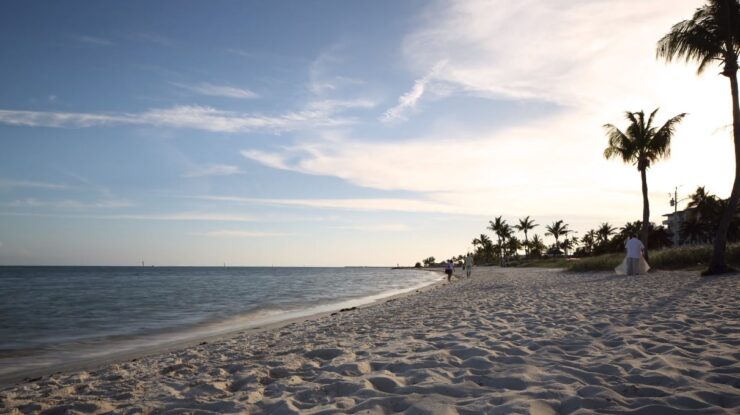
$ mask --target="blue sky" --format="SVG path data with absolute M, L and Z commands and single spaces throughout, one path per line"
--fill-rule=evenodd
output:
M 732 181 L 729 96 L 726 80 L 712 72 L 698 78 L 693 67 L 655 61 L 654 44 L 676 21 L 689 17 L 699 1 L 547 1 L 479 2 L 297 2 L 5 2 L 0 17 L 0 80 L 0 264 L 103 264 L 216 265 L 373 265 L 410 264 L 425 257 L 465 253 L 493 216 L 503 215 L 510 221 L 531 214 L 541 225 L 562 218 L 580 233 L 605 221 L 620 225 L 641 215 L 639 176 L 634 168 L 603 159 L 603 123 L 623 124 L 623 111 L 660 108 L 660 122 L 679 112 L 690 112 L 674 140 L 673 157 L 649 171 L 654 222 L 669 210 L 666 193 L 679 184 L 685 194 L 700 184 L 725 197 Z

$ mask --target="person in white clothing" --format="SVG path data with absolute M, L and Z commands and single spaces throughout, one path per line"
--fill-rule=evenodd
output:
M 468 254 L 466 257 L 464 267 L 465 267 L 466 275 L 467 278 L 470 278 L 471 276 L 473 264 L 473 258 L 471 254 Z
M 626 265 L 626 275 L 635 275 L 639 273 L 640 261 L 642 257 L 644 249 L 644 246 L 640 240 L 633 235 L 626 241 L 625 246 L 627 252 Z

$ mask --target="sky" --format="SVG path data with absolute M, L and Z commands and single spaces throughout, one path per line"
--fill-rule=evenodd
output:
M 689 18 L 702 1 L 686 0 L 356 1 L 278 1 L 3 2 L 0 27 L 0 265 L 174 265 L 295 266 L 410 265 L 431 255 L 439 259 L 466 253 L 494 217 L 502 215 L 510 224 L 527 215 L 541 225 L 533 231 L 544 238 L 544 226 L 561 218 L 580 235 L 606 221 L 617 226 L 641 218 L 640 174 L 634 166 L 603 158 L 606 122 L 626 128 L 625 111 L 658 110 L 658 124 L 684 111 L 688 114 L 673 137 L 671 157 L 648 170 L 652 222 L 661 223 L 663 214 L 671 212 L 668 193 L 677 187 L 681 199 L 699 186 L 727 198 L 734 176 L 729 83 L 716 66 L 697 76 L 695 64 L 666 63 L 655 58 L 656 42 L 678 21 Z

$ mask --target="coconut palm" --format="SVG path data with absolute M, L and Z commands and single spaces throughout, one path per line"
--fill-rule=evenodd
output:
M 597 239 L 597 235 L 595 230 L 591 229 L 583 235 L 580 242 L 583 247 L 582 251 L 589 255 L 593 253 L 594 249 Z
M 565 256 L 567 256 L 569 251 L 574 249 L 578 246 L 579 242 L 578 238 L 574 236 L 574 237 L 569 238 L 567 237 L 566 236 L 561 244 L 562 248 Z
M 732 191 L 721 217 L 714 240 L 714 249 L 707 274 L 715 274 L 728 271 L 726 260 L 726 247 L 728 232 L 740 198 L 740 101 L 738 95 L 738 86 L 737 75 L 740 50 L 740 2 L 736 0 L 708 0 L 704 5 L 696 10 L 692 18 L 675 24 L 669 33 L 659 40 L 657 47 L 657 56 L 669 62 L 675 59 L 683 59 L 688 62 L 693 61 L 698 62 L 698 73 L 701 73 L 715 62 L 723 67 L 721 74 L 729 79 L 732 102 L 733 132 L 735 156 L 735 177 Z
M 611 124 L 604 125 L 609 142 L 607 147 L 604 151 L 604 157 L 608 159 L 619 158 L 624 162 L 636 165 L 641 175 L 643 203 L 643 227 L 641 233 L 641 239 L 645 248 L 644 253 L 645 259 L 648 259 L 648 239 L 649 235 L 648 224 L 650 215 L 646 174 L 647 169 L 655 162 L 670 155 L 670 142 L 675 130 L 676 125 L 685 117 L 685 113 L 674 116 L 659 128 L 653 125 L 653 121 L 658 109 L 655 109 L 649 116 L 646 123 L 645 115 L 642 111 L 625 113 L 626 118 L 631 122 L 628 128 L 623 132 Z
M 536 233 L 529 242 L 529 246 L 530 254 L 536 256 L 541 256 L 542 252 L 546 249 L 546 246 L 542 240 Z
M 503 251 L 504 247 L 504 243 L 507 237 L 511 236 L 511 228 L 503 218 L 502 220 L 502 216 L 497 216 L 499 217 L 494 218 L 494 221 L 489 221 L 489 227 L 487 228 L 495 233 L 497 237 L 500 256 L 502 265 L 503 265 L 504 257 Z
M 507 251 L 509 255 L 513 255 L 515 258 L 518 254 L 518 250 L 522 248 L 523 244 L 522 243 L 519 239 L 514 236 L 510 236 L 505 244 L 506 251 Z
M 522 244 L 525 248 L 525 255 L 529 255 L 529 251 L 528 244 L 529 246 L 528 234 L 527 234 L 529 230 L 533 230 L 535 227 L 540 226 L 533 221 L 535 220 L 530 219 L 530 216 L 526 216 L 525 218 L 519 220 L 519 224 L 514 226 L 515 229 L 524 233 L 525 239 Z
M 612 226 L 607 222 L 603 222 L 600 226 L 596 231 L 597 236 L 599 243 L 604 245 L 608 244 L 610 236 L 616 232 L 616 228 Z
M 473 239 L 472 243 L 475 248 L 476 246 L 476 253 L 478 256 L 477 261 L 484 262 L 490 262 L 492 258 L 493 250 L 493 245 L 491 239 L 486 234 L 482 234 L 477 238 Z
M 559 250 L 560 248 L 559 238 L 562 236 L 566 236 L 573 231 L 568 228 L 568 224 L 565 224 L 563 220 L 557 220 L 551 225 L 546 225 L 546 231 L 545 235 L 549 235 L 555 237 L 555 250 Z

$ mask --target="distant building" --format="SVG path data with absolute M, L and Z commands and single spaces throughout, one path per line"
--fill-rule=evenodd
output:
M 687 245 L 680 239 L 682 224 L 689 219 L 689 215 L 696 209 L 692 208 L 688 208 L 677 212 L 661 215 L 667 218 L 662 223 L 669 231 L 672 234 L 673 246 Z M 708 243 L 708 240 L 703 242 Z

